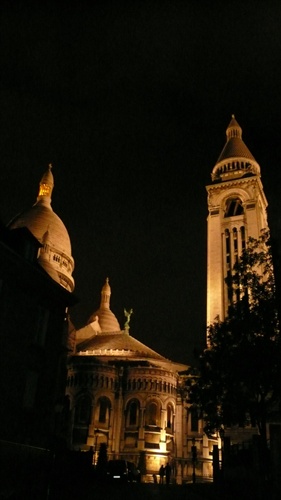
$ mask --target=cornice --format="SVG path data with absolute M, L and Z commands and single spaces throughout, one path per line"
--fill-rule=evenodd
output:
M 247 185 L 259 184 L 261 188 L 261 182 L 260 177 L 254 176 L 255 177 L 250 177 L 238 179 L 236 179 L 229 181 L 208 185 L 206 186 L 206 190 L 209 191 L 222 191 L 233 187 L 242 186 L 246 184 Z

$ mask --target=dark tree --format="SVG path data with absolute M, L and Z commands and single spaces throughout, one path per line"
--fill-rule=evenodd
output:
M 201 407 L 206 420 L 206 432 L 218 431 L 224 426 L 253 424 L 257 426 L 264 446 L 266 446 L 266 423 L 271 413 L 279 407 L 280 395 L 280 366 L 281 360 L 280 335 L 276 303 L 275 285 L 270 242 L 268 233 L 264 232 L 258 240 L 250 239 L 238 262 L 234 266 L 232 275 L 226 282 L 229 289 L 230 302 L 228 316 L 224 321 L 217 320 L 208 328 L 207 347 L 200 357 L 198 374 L 189 380 L 190 401 Z

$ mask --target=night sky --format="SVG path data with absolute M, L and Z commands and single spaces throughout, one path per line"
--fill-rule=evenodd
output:
M 112 290 L 111 307 L 123 328 L 125 320 L 123 308 L 133 308 L 130 334 L 170 359 L 187 363 L 192 361 L 194 348 L 202 346 L 205 332 L 206 272 L 206 229 L 207 203 L 205 186 L 211 182 L 210 173 L 225 143 L 225 131 L 233 112 L 243 131 L 243 139 L 261 167 L 262 180 L 269 205 L 269 222 L 274 236 L 279 237 L 281 229 L 281 198 L 280 111 L 281 1 L 152 1 L 82 1 L 76 2 L 1 2 L 1 118 L 0 215 L 4 223 L 36 201 L 40 178 L 51 161 L 55 180 L 52 206 L 69 230 L 75 262 L 76 294 L 80 301 L 71 314 L 75 326 L 80 328 L 99 305 L 101 289 L 108 275 Z

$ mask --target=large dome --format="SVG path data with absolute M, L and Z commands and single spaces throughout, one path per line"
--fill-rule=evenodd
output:
M 44 244 L 45 240 L 48 234 L 49 243 L 54 246 L 62 252 L 71 256 L 71 245 L 69 236 L 66 228 L 62 221 L 54 212 L 51 206 L 48 206 L 43 203 L 39 202 L 35 204 L 35 205 L 16 216 L 9 224 L 9 229 L 14 229 L 22 227 L 27 227 L 40 243 Z
M 67 229 L 60 218 L 54 212 L 51 206 L 51 196 L 54 184 L 53 175 L 51 169 L 51 164 L 48 169 L 44 174 L 40 182 L 39 188 L 39 192 L 36 203 L 30 208 L 17 215 L 8 225 L 9 230 L 23 227 L 27 227 L 34 236 L 42 245 L 39 255 L 38 260 L 40 264 L 53 279 L 72 292 L 74 288 L 74 281 L 72 277 L 72 273 L 74 268 L 74 261 L 71 255 L 71 244 Z

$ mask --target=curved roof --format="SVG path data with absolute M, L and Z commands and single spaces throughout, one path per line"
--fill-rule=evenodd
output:
M 21 227 L 27 227 L 40 243 L 44 243 L 47 234 L 48 236 L 48 243 L 67 255 L 71 255 L 71 242 L 66 227 L 60 218 L 53 212 L 52 207 L 47 205 L 43 202 L 39 201 L 30 208 L 17 215 L 8 225 L 9 229 L 13 229 Z
M 99 333 L 86 340 L 77 345 L 77 352 L 94 351 L 98 354 L 102 352 L 115 357 L 117 352 L 121 353 L 123 350 L 129 357 L 136 355 L 143 357 L 151 357 L 164 360 L 166 359 L 130 335 L 125 330 L 113 333 Z
M 232 114 L 232 118 L 228 126 L 226 131 L 227 141 L 217 161 L 217 163 L 226 159 L 234 157 L 242 157 L 250 159 L 255 161 L 254 157 L 247 147 L 242 139 L 242 129 Z
M 179 363 L 175 363 L 165 358 L 136 339 L 129 334 L 129 317 L 124 330 L 120 331 L 120 326 L 115 316 L 110 309 L 110 300 L 111 290 L 108 277 L 101 291 L 101 302 L 100 307 L 89 319 L 86 326 L 76 331 L 76 355 L 81 356 L 92 356 L 99 359 L 103 362 L 113 362 L 122 360 L 129 361 L 144 361 L 150 365 L 153 365 L 174 371 L 185 371 L 187 366 Z
M 52 172 L 52 165 L 49 165 L 47 170 L 43 175 L 40 182 L 37 200 L 33 206 L 25 210 L 13 218 L 8 225 L 9 230 L 15 229 L 23 227 L 27 227 L 32 234 L 42 245 L 38 260 L 40 264 L 52 278 L 70 291 L 74 290 L 74 281 L 72 277 L 72 272 L 74 268 L 74 262 L 71 253 L 71 244 L 68 232 L 63 222 L 53 210 L 51 206 L 51 197 L 54 185 L 54 180 Z
M 101 294 L 101 301 L 100 306 L 90 317 L 87 324 L 93 323 L 98 316 L 98 321 L 100 328 L 102 332 L 117 332 L 121 330 L 119 323 L 115 315 L 110 309 L 110 303 L 111 289 L 109 283 L 109 278 L 106 278 L 106 281 L 102 289 Z
M 89 355 L 101 358 L 108 361 L 111 359 L 118 360 L 124 359 L 138 361 L 146 361 L 152 364 L 176 371 L 183 371 L 187 369 L 187 366 L 182 364 L 173 362 L 162 356 L 139 341 L 130 335 L 129 335 L 127 330 L 114 333 L 98 333 L 77 345 L 76 350 L 76 354 L 81 355 Z
M 227 180 L 244 176 L 245 174 L 258 175 L 260 174 L 260 168 L 254 157 L 242 139 L 242 129 L 236 120 L 233 114 L 226 131 L 227 141 L 212 171 L 212 180 Z

